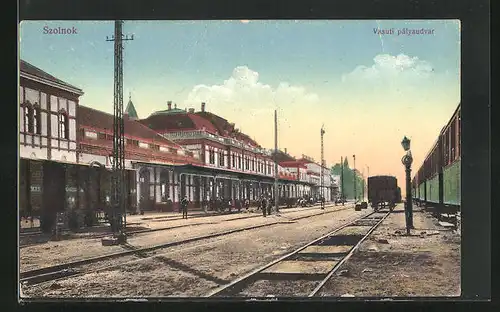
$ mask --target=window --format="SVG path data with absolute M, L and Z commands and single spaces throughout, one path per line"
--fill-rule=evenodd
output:
M 242 167 L 242 158 L 240 154 L 238 157 L 238 169 L 241 169 Z
M 128 139 L 126 141 L 127 145 L 139 146 L 139 142 L 138 140 Z
M 107 135 L 104 133 L 98 133 L 98 139 L 101 140 L 105 140 L 107 139 Z
M 150 143 L 149 146 L 149 148 L 153 150 L 158 151 L 160 150 L 160 146 L 159 145 L 153 144 Z
M 32 113 L 33 115 L 31 104 L 27 103 L 25 103 L 24 110 L 24 128 L 26 132 L 33 132 L 33 124 Z
M 232 167 L 234 168 L 236 165 L 235 156 L 236 155 L 232 154 Z
M 63 112 L 61 112 L 58 117 L 59 131 L 59 138 L 66 139 L 70 138 L 69 137 L 68 120 L 68 116 Z
M 40 107 L 36 104 L 35 104 L 32 111 L 33 113 L 33 128 L 31 132 L 33 132 L 37 134 L 41 134 L 41 112 Z
M 459 111 L 458 116 L 458 123 L 457 127 L 458 133 L 457 141 L 458 139 L 457 146 L 458 146 L 457 153 L 460 157 L 461 151 L 461 111 Z
M 219 166 L 224 166 L 224 152 L 220 152 L 219 155 Z
M 211 164 L 215 164 L 215 151 L 213 150 L 209 150 L 209 163 Z
M 456 142 L 456 137 L 457 133 L 456 124 L 456 119 L 452 122 L 451 129 L 451 134 L 450 132 L 451 138 L 451 161 L 454 161 L 456 157 L 456 147 L 457 149 Z
M 169 185 L 170 187 L 169 179 L 169 175 L 168 171 L 163 171 L 160 173 L 161 195 L 162 202 L 166 202 L 170 195 Z

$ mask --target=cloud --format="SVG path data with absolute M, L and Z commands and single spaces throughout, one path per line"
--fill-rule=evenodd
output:
M 362 65 L 358 66 L 351 72 L 342 76 L 342 82 L 360 82 L 365 83 L 369 81 L 385 82 L 390 81 L 409 82 L 411 83 L 426 80 L 434 74 L 433 66 L 428 62 L 417 57 L 411 57 L 405 54 L 401 54 L 394 56 L 387 54 L 379 54 L 373 59 L 374 63 L 373 65 L 369 67 Z
M 287 106 L 316 104 L 319 100 L 316 94 L 309 92 L 304 88 L 300 86 L 293 86 L 286 82 L 282 82 L 276 87 L 263 83 L 259 81 L 259 73 L 245 66 L 237 66 L 233 71 L 231 76 L 221 84 L 217 85 L 196 85 L 187 96 L 186 104 L 196 104 L 202 102 L 206 102 L 210 105 L 225 107 L 229 106 L 238 111 L 249 107 L 253 107 L 257 106 L 261 108 L 257 111 L 252 111 L 252 115 L 259 111 L 264 112 L 277 108 L 283 108 Z

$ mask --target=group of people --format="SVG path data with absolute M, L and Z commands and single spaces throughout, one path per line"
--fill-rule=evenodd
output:
M 242 199 L 226 200 L 222 197 L 218 198 L 209 200 L 205 200 L 202 202 L 202 206 L 205 211 L 209 210 L 222 212 L 228 209 L 230 213 L 233 206 L 239 211 L 243 208 L 248 210 L 250 206 L 250 199 Z M 262 211 L 264 217 L 271 214 L 272 207 L 275 206 L 275 199 L 269 195 L 261 195 L 258 202 L 258 209 Z M 304 206 L 313 205 L 316 201 L 321 201 L 324 203 L 325 199 L 320 197 L 320 198 L 311 197 L 307 196 L 308 197 L 299 198 L 296 203 L 299 206 L 306 207 Z M 189 201 L 185 195 L 181 201 L 179 207 L 179 213 L 183 213 L 183 218 L 187 218 L 187 210 Z M 172 204 L 170 197 L 167 201 L 167 205 Z
M 268 197 L 261 195 L 259 203 L 259 209 L 262 209 L 263 215 L 265 218 L 267 215 L 271 215 L 271 210 L 274 205 L 275 205 L 275 201 L 273 197 Z

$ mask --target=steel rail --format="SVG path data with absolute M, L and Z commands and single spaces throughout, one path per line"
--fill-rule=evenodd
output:
M 131 235 L 149 233 L 160 231 L 164 231 L 169 230 L 192 226 L 215 224 L 220 224 L 226 222 L 260 217 L 263 215 L 259 214 L 258 215 L 244 216 L 234 218 L 226 220 L 222 220 L 217 222 L 201 222 L 192 224 L 188 224 L 166 227 L 157 228 L 151 229 L 147 229 L 132 231 L 125 231 L 127 235 Z M 141 219 L 147 221 L 153 220 L 153 222 L 156 220 L 163 220 L 160 222 L 167 222 L 179 220 L 183 218 L 176 216 L 165 216 L 167 217 L 149 218 Z M 218 216 L 230 215 L 234 213 L 226 213 L 220 214 L 214 213 L 216 214 L 204 215 L 199 215 L 191 216 L 191 219 L 213 217 Z M 102 238 L 110 235 L 113 233 L 107 233 L 96 234 L 88 238 L 93 239 Z M 303 209 L 295 211 L 287 212 L 285 214 L 302 211 L 312 210 L 318 207 L 315 205 L 310 207 L 306 207 Z M 43 234 L 40 232 L 36 233 L 28 233 L 21 235 L 23 238 Z M 18 246 L 22 249 L 31 246 L 37 245 L 39 243 L 28 243 Z M 324 207 L 335 207 L 331 204 Z M 286 212 L 286 209 L 292 209 L 290 208 L 284 208 Z M 240 212 L 236 212 L 233 214 L 237 214 Z M 334 211 L 340 211 L 339 209 Z
M 330 279 L 338 270 L 354 253 L 359 247 L 369 236 L 390 214 L 392 212 L 388 211 L 375 225 L 373 225 L 370 229 L 359 241 L 355 246 L 351 248 L 347 255 L 339 262 L 334 266 L 334 267 L 320 283 L 309 295 L 308 297 L 312 297 L 316 295 L 324 286 Z
M 143 253 L 165 248 L 167 248 L 207 239 L 228 235 L 235 233 L 281 224 L 288 224 L 291 222 L 313 217 L 338 212 L 351 208 L 353 207 L 343 207 L 339 209 L 328 211 L 322 211 L 321 213 L 293 218 L 286 220 L 281 220 L 269 223 L 246 227 L 195 237 L 184 240 L 177 241 L 151 246 L 99 256 L 70 262 L 48 267 L 41 268 L 23 272 L 20 273 L 20 282 L 35 283 L 39 279 L 53 280 L 50 276 L 64 273 L 73 267 L 80 266 L 114 258 Z
M 364 216 L 348 222 L 345 224 L 326 234 L 289 253 L 261 267 L 252 271 L 249 273 L 235 280 L 228 284 L 223 286 L 216 289 L 204 296 L 205 297 L 212 297 L 225 291 L 232 287 L 245 282 L 254 276 L 260 273 L 270 267 L 291 257 L 310 246 L 353 224 L 362 219 L 364 219 L 377 212 L 372 212 Z

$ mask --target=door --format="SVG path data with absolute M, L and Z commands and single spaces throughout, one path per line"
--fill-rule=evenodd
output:
M 140 207 L 139 207 L 141 211 L 145 211 L 150 210 L 151 206 L 149 203 L 150 203 L 150 173 L 148 169 L 144 168 L 140 173 L 139 177 L 140 187 Z
M 45 162 L 43 165 L 43 191 L 44 191 L 42 212 L 41 221 L 41 229 L 45 232 L 50 232 L 55 224 L 55 220 L 57 212 L 64 212 L 66 196 L 65 183 L 65 170 L 64 165 L 52 162 Z

